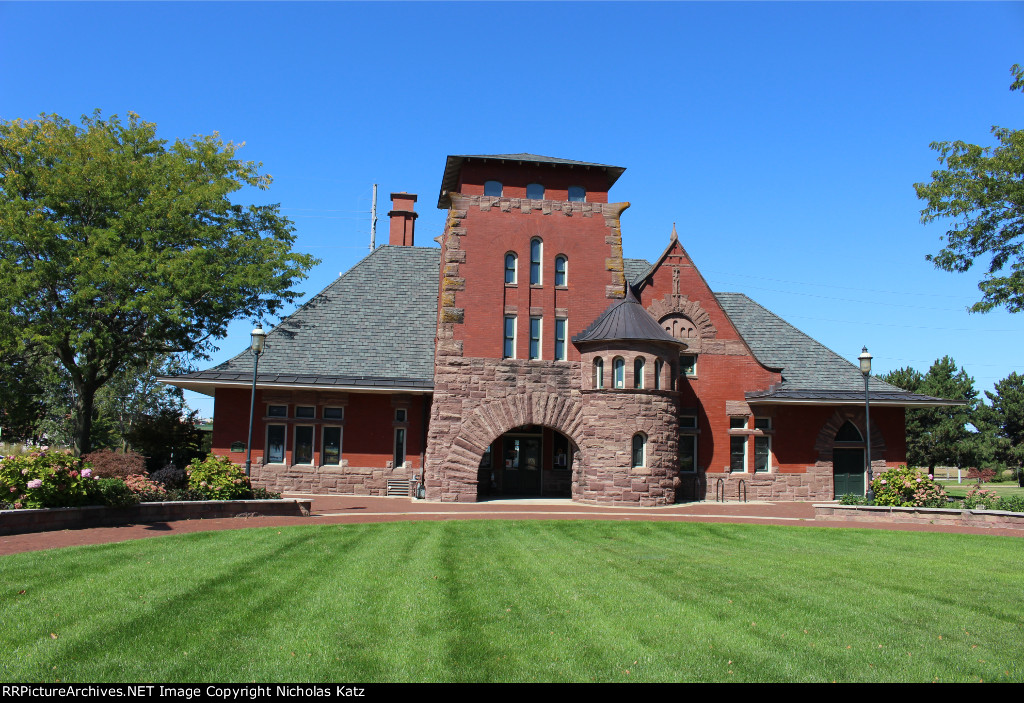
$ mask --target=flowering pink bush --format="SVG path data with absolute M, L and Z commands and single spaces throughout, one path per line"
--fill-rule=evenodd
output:
M 921 470 L 901 466 L 897 468 L 887 470 L 874 479 L 872 486 L 874 493 L 874 505 L 882 505 L 912 507 L 920 507 L 924 506 L 937 507 L 945 503 L 946 495 L 942 487 L 935 482 L 932 475 Z
M 87 473 L 88 465 L 68 452 L 42 450 L 16 456 L 12 455 L 0 458 L 0 500 L 17 508 L 67 507 L 86 504 L 88 500 L 88 483 L 92 480 Z
M 140 502 L 155 502 L 167 500 L 167 491 L 164 486 L 149 479 L 147 476 L 139 474 L 132 474 L 124 479 L 125 483 L 130 491 L 138 496 Z

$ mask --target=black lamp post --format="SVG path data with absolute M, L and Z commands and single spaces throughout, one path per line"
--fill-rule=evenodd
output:
M 866 415 L 865 419 L 866 435 L 865 457 L 866 463 L 866 469 L 868 485 L 867 486 L 866 497 L 869 502 L 873 501 L 874 495 L 872 487 L 872 481 L 873 475 L 871 461 L 870 407 L 869 398 L 869 381 L 871 370 L 872 360 L 872 356 L 864 345 L 862 352 L 859 356 L 859 362 L 860 370 L 864 378 L 865 390 L 865 407 Z
M 246 452 L 245 473 L 247 477 L 250 476 L 251 466 L 251 447 L 254 417 L 254 410 L 259 356 L 263 353 L 265 346 L 265 342 L 266 334 L 260 325 L 251 331 L 251 346 L 250 348 L 254 358 L 254 366 L 252 382 L 248 439 L 246 446 Z

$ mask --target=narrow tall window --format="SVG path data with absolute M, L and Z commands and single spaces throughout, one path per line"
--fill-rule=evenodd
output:
M 681 472 L 691 473 L 697 471 L 697 426 L 697 416 L 679 416 L 679 464 Z
M 530 249 L 530 285 L 540 285 L 541 283 L 542 240 L 536 238 L 531 240 Z
M 567 320 L 564 318 L 556 318 L 555 323 L 555 359 L 563 361 L 566 360 L 566 348 L 567 326 Z
M 342 428 L 337 426 L 325 426 L 322 430 L 322 438 L 323 444 L 321 461 L 323 465 L 331 465 L 335 466 L 340 465 L 341 455 L 341 448 Z
M 746 436 L 732 436 L 730 439 L 730 472 L 746 472 L 746 463 L 747 443 Z
M 536 317 L 530 317 L 530 332 L 529 355 L 529 359 L 539 359 L 541 356 L 541 336 L 542 318 Z
M 555 286 L 567 286 L 567 258 L 563 255 L 558 255 L 555 260 Z
M 664 363 L 661 359 L 655 360 L 654 379 L 654 389 L 657 390 L 661 389 L 661 378 L 663 370 Z
M 545 190 L 544 186 L 538 183 L 532 183 L 527 185 L 527 189 L 526 190 L 528 199 L 544 199 Z
M 770 472 L 771 440 L 771 434 L 765 434 L 761 436 L 755 436 L 754 441 L 754 472 Z M 767 431 L 771 431 L 771 418 L 755 418 L 754 423 L 755 430 Z
M 515 358 L 515 342 L 516 316 L 505 316 L 504 321 L 504 333 L 503 358 Z
M 586 198 L 586 192 L 584 188 L 580 186 L 570 186 L 568 190 L 568 198 L 569 202 L 585 202 Z
M 603 366 L 603 360 L 600 356 L 594 359 L 594 389 L 604 389 Z
M 295 429 L 295 444 L 294 449 L 293 464 L 311 464 L 313 460 L 313 426 L 297 426 Z
M 641 433 L 636 433 L 632 439 L 632 467 L 641 467 L 645 466 L 646 454 L 646 437 Z
M 503 187 L 500 181 L 493 180 L 485 181 L 484 191 L 485 189 L 484 195 L 487 196 L 500 197 L 503 193 Z
M 645 361 L 643 357 L 637 357 L 634 362 L 634 389 L 644 389 L 644 379 Z
M 269 464 L 279 464 L 284 463 L 285 457 L 285 439 L 286 433 L 284 425 L 269 425 L 267 428 L 267 455 L 265 461 Z
M 616 357 L 613 361 L 613 382 L 614 388 L 624 388 L 624 371 L 625 361 L 620 357 Z
M 505 284 L 513 284 L 517 283 L 517 254 L 509 252 L 505 256 Z
M 394 452 L 393 467 L 400 468 L 404 463 L 406 459 L 406 437 L 404 428 L 395 428 L 395 439 Z

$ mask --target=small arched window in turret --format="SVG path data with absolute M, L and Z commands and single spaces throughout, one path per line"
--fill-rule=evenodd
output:
M 604 380 L 603 373 L 604 369 L 603 360 L 600 356 L 594 359 L 593 366 L 593 387 L 596 389 L 604 389 Z
M 613 388 L 624 388 L 624 370 L 625 364 L 624 359 L 620 357 L 616 357 L 613 361 Z
M 638 356 L 634 361 L 634 389 L 643 389 L 645 385 L 644 382 L 645 360 L 643 356 Z
M 642 433 L 639 432 L 633 435 L 632 442 L 632 467 L 644 467 L 646 464 L 646 445 L 647 437 Z

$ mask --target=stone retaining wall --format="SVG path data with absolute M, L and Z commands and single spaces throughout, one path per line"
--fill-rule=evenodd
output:
M 123 508 L 113 508 L 101 506 L 38 509 L 0 510 L 0 535 L 95 527 L 139 523 L 163 522 L 188 519 L 207 519 L 246 516 L 309 516 L 312 500 L 271 500 L 199 501 L 146 503 Z
M 289 466 L 271 465 L 254 465 L 251 470 L 252 484 L 264 488 L 273 493 L 299 493 L 372 496 L 387 496 L 387 480 L 412 481 L 419 471 L 411 468 L 410 461 L 400 468 L 390 468 L 390 460 L 387 467 L 351 467 L 346 462 L 341 466 L 322 466 L 300 465 Z
M 906 523 L 1013 529 L 1024 530 L 1024 513 L 1016 513 L 1001 511 L 939 508 L 925 508 L 882 506 L 861 506 L 826 504 L 815 504 L 815 519 L 828 521 Z

